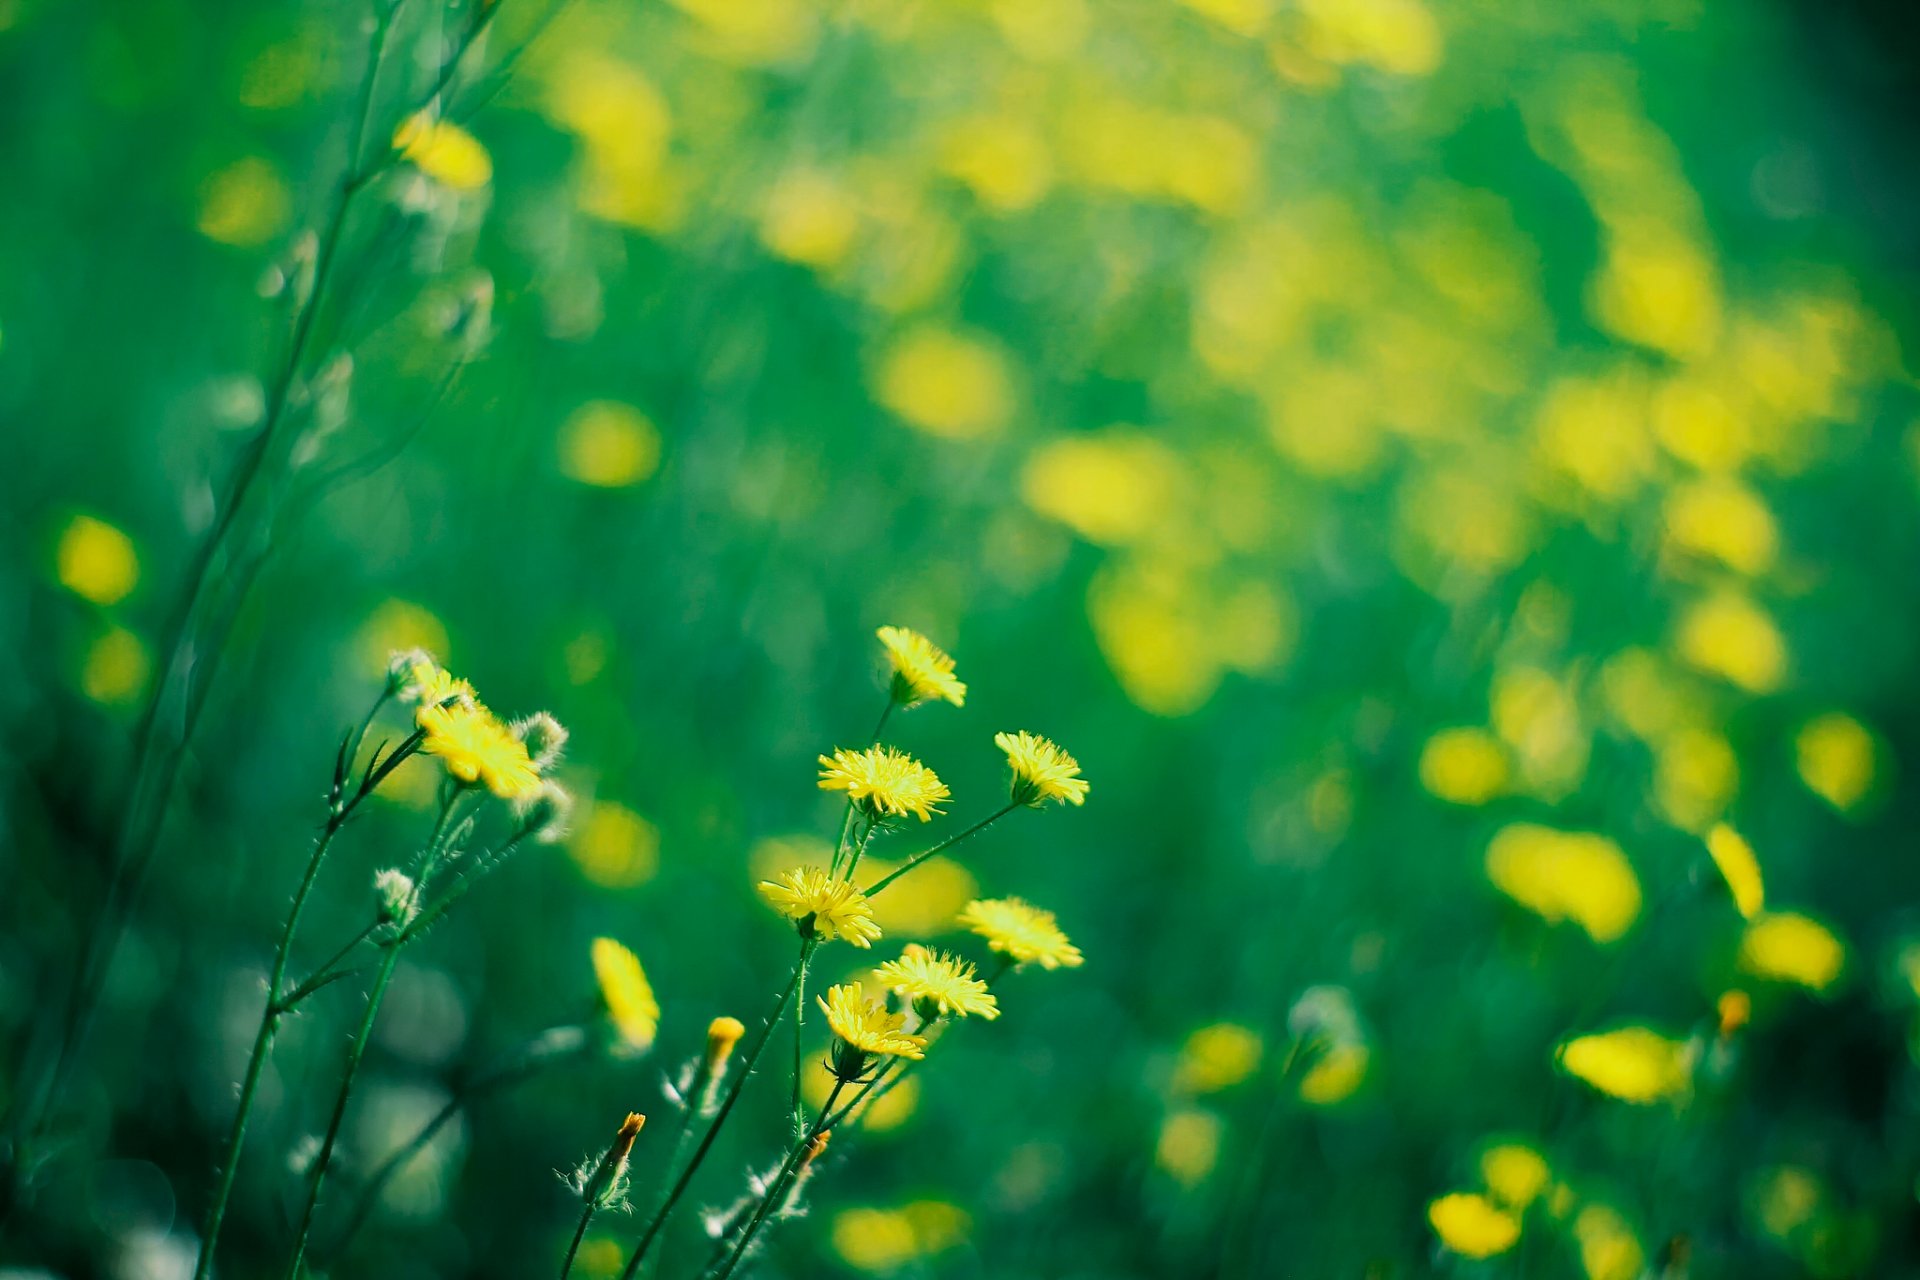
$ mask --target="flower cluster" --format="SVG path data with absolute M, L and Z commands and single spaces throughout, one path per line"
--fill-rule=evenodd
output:
M 556 763 L 566 740 L 565 730 L 546 712 L 511 724 L 503 723 L 478 699 L 469 683 L 440 667 L 431 657 L 418 650 L 396 655 L 390 666 L 390 684 L 402 702 L 412 704 L 422 751 L 440 758 L 448 776 L 463 786 L 482 786 L 497 798 L 530 807 L 545 794 L 552 800 L 552 785 L 542 775 Z

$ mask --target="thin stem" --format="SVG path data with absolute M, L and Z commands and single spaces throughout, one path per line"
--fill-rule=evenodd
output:
M 645 1227 L 619 1279 L 631 1280 L 700 1167 L 734 1106 L 745 1083 L 769 1041 L 799 983 L 802 967 L 818 943 L 811 939 L 802 942 L 801 958 L 796 963 L 792 973 L 728 1089 L 716 1113 L 690 1158 Z
M 593 1202 L 589 1201 L 585 1206 L 564 1258 L 560 1271 L 560 1280 L 566 1280 L 570 1273 L 578 1250 L 597 1207 Z
M 789 1151 L 778 1173 L 743 1230 L 737 1242 L 717 1276 L 717 1280 L 725 1280 L 733 1274 L 750 1249 L 756 1234 L 775 1208 L 784 1201 L 801 1160 L 818 1136 L 828 1129 L 833 1109 L 847 1083 L 844 1078 L 838 1077 L 815 1122 L 808 1131 L 801 1135 Z
M 1009 801 L 1006 805 L 957 834 L 948 838 L 913 856 L 901 866 L 864 890 L 864 896 L 871 898 L 899 878 L 926 860 L 970 838 L 1020 806 L 1017 801 Z
M 849 883 L 860 860 L 869 846 L 878 824 L 877 820 L 870 819 L 855 846 L 846 867 L 845 878 Z
M 379 928 L 382 922 L 376 919 L 361 930 L 309 976 L 276 1002 L 280 1012 L 288 1012 L 307 997 L 333 980 L 333 967 L 344 959 Z
M 837 876 L 840 871 L 857 810 L 855 803 L 850 798 L 845 807 L 842 826 L 830 865 L 829 874 Z M 896 705 L 890 688 L 887 701 L 869 737 L 868 749 L 876 744 Z M 848 865 L 845 876 L 850 879 L 853 866 Z
M 798 966 L 798 975 L 795 983 L 793 1051 L 790 1106 L 793 1130 L 796 1135 L 802 1131 L 804 1123 L 801 1095 L 802 1053 L 806 1000 L 806 980 L 812 952 L 803 950 Z

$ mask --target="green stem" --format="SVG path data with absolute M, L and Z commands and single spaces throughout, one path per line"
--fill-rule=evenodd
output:
M 915 855 L 894 871 L 864 890 L 865 897 L 871 898 L 912 869 L 928 859 L 970 838 L 1019 807 L 1018 802 L 1009 801 L 1006 805 L 957 834 L 946 839 Z
M 577 1253 L 597 1206 L 590 1201 L 584 1207 L 582 1214 L 565 1255 L 560 1272 L 560 1280 L 566 1280 L 570 1273 Z
M 756 1234 L 775 1208 L 785 1201 L 800 1162 L 814 1141 L 828 1128 L 834 1106 L 846 1084 L 845 1078 L 836 1078 L 835 1084 L 814 1124 L 800 1137 L 789 1151 L 778 1173 L 749 1220 L 734 1248 L 717 1274 L 716 1280 L 725 1280 L 733 1274 L 750 1249 Z
M 802 968 L 818 943 L 813 940 L 802 941 L 801 956 L 723 1098 L 720 1106 L 693 1153 L 645 1227 L 619 1279 L 631 1280 L 700 1167 L 729 1115 L 798 986 Z
M 802 1047 L 804 1030 L 807 976 L 810 965 L 811 952 L 803 949 L 798 968 L 793 1005 L 794 1014 L 793 1023 L 794 1027 L 790 1106 L 793 1130 L 796 1135 L 802 1131 L 804 1123 L 801 1095 Z

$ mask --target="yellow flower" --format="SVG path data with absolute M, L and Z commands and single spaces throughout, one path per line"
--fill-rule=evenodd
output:
M 87 515 L 76 515 L 62 532 L 55 552 L 55 573 L 62 586 L 97 605 L 112 605 L 126 597 L 136 587 L 139 577 L 139 562 L 132 540 L 117 527 Z
M 1838 979 L 1845 965 L 1845 946 L 1827 927 L 1806 916 L 1792 913 L 1767 913 L 1750 920 L 1739 950 L 1739 965 L 1743 972 L 1767 979 L 1797 984 L 1815 991 L 1824 991 Z
M 1577 1037 L 1561 1044 L 1556 1054 L 1563 1069 L 1605 1094 L 1636 1104 L 1644 1104 L 1679 1096 L 1688 1089 L 1693 1062 L 1688 1046 L 1642 1026 L 1629 1026 L 1606 1032 Z
M 1212 1093 L 1242 1083 L 1258 1069 L 1263 1056 L 1264 1047 L 1260 1034 L 1247 1027 L 1227 1021 L 1202 1027 L 1194 1031 L 1185 1042 L 1174 1077 L 1176 1088 L 1195 1093 Z
M 414 650 L 394 655 L 389 666 L 391 687 L 397 687 L 396 696 L 404 703 L 416 704 L 422 710 L 453 704 L 471 708 L 476 700 L 471 685 L 442 668 L 424 651 Z M 416 710 L 416 726 L 427 727 Z
M 416 711 L 416 721 L 425 732 L 422 750 L 440 757 L 449 774 L 467 784 L 480 783 L 495 796 L 508 800 L 530 800 L 539 792 L 541 779 L 523 744 L 483 706 L 478 704 L 437 706 L 424 703 Z
M 1545 1190 L 1551 1178 L 1551 1171 L 1544 1157 L 1533 1147 L 1518 1143 L 1503 1143 L 1487 1149 L 1480 1157 L 1480 1171 L 1488 1189 L 1501 1203 L 1515 1211 L 1523 1211 Z
M 1481 728 L 1462 727 L 1443 730 L 1429 738 L 1419 759 L 1418 770 L 1422 786 L 1431 794 L 1450 803 L 1471 806 L 1482 805 L 1499 795 L 1509 784 L 1511 770 L 1507 750 L 1500 740 Z
M 889 1011 L 883 1001 L 868 1000 L 861 982 L 834 985 L 818 1002 L 826 1015 L 831 1029 L 842 1045 L 858 1056 L 875 1055 L 894 1056 L 917 1060 L 924 1057 L 925 1038 L 902 1031 L 906 1015 Z
M 602 998 L 612 1022 L 626 1048 L 636 1052 L 643 1051 L 652 1044 L 658 1026 L 660 1008 L 640 962 L 633 952 L 611 938 L 601 937 L 593 941 L 591 949 L 592 961 Z
M 899 705 L 907 707 L 934 700 L 943 700 L 957 707 L 965 703 L 966 685 L 955 677 L 954 659 L 919 633 L 905 628 L 883 626 L 876 631 L 892 670 L 892 698 Z
M 1583 1208 L 1575 1220 L 1574 1233 L 1578 1241 L 1582 1267 L 1589 1280 L 1633 1280 L 1645 1273 L 1645 1253 L 1631 1228 L 1617 1210 L 1603 1203 L 1594 1203 Z
M 1469 1193 L 1452 1193 L 1432 1201 L 1428 1207 L 1428 1220 L 1436 1235 L 1449 1250 L 1468 1258 L 1482 1259 L 1503 1253 L 1512 1248 L 1519 1238 L 1520 1224 L 1516 1217 L 1498 1207 L 1486 1196 Z
M 781 873 L 777 880 L 761 882 L 758 890 L 780 914 L 804 925 L 803 933 L 826 940 L 841 938 L 864 950 L 882 934 L 879 926 L 873 922 L 869 900 L 850 883 L 833 880 L 824 869 L 808 866 Z
M 1057 800 L 1077 806 L 1083 805 L 1090 784 L 1079 776 L 1079 765 L 1074 758 L 1048 739 L 1025 731 L 995 734 L 995 744 L 1006 754 L 1013 776 L 1011 798 L 1014 803 L 1037 807 L 1049 800 Z
M 862 751 L 837 749 L 831 757 L 819 756 L 821 768 L 820 789 L 844 792 L 872 818 L 911 814 L 927 822 L 951 793 L 934 772 L 908 755 L 887 746 L 875 746 Z
M 938 953 L 916 944 L 909 944 L 899 959 L 883 963 L 875 971 L 875 977 L 892 990 L 908 998 L 919 1008 L 929 1006 L 941 1016 L 952 1014 L 963 1016 L 978 1015 L 991 1021 L 999 1016 L 997 1001 L 984 982 L 976 978 L 974 965 L 947 953 Z
M 467 131 L 448 121 L 434 119 L 424 110 L 407 119 L 397 128 L 393 137 L 393 147 L 423 173 L 450 188 L 463 191 L 474 190 L 486 185 L 492 178 L 492 162 L 484 146 Z
M 1573 920 L 1598 943 L 1612 943 L 1625 934 L 1640 912 L 1641 896 L 1638 881 L 1622 850 L 1612 840 L 1597 834 L 1559 831 L 1533 824 L 1517 823 L 1500 830 L 1489 844 L 1486 856 L 1486 872 L 1496 888 L 1550 922 Z
M 1162 1123 L 1155 1154 L 1157 1165 L 1183 1186 L 1192 1187 L 1204 1180 L 1216 1168 L 1225 1126 L 1218 1115 L 1196 1108 L 1183 1108 L 1170 1112 Z
M 1015 896 L 1003 899 L 971 901 L 961 912 L 958 922 L 987 941 L 990 949 L 1008 955 L 1018 963 L 1036 962 L 1046 969 L 1079 966 L 1083 961 L 1082 954 L 1058 927 L 1053 913 L 1034 907 Z
M 1726 823 L 1716 825 L 1708 834 L 1707 842 L 1709 853 L 1731 892 L 1736 908 L 1743 918 L 1751 920 L 1761 909 L 1764 903 L 1764 882 L 1757 859 L 1750 845 Z
M 1795 738 L 1796 767 L 1805 784 L 1840 812 L 1852 811 L 1868 794 L 1874 782 L 1878 749 L 1874 735 L 1860 722 L 1842 712 L 1823 714 L 1806 723 Z

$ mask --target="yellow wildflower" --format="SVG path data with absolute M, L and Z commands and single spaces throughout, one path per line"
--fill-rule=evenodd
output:
M 987 941 L 990 949 L 1008 955 L 1018 963 L 1036 962 L 1046 969 L 1079 966 L 1083 961 L 1082 954 L 1058 927 L 1053 913 L 1032 906 L 1017 897 L 971 901 L 961 912 L 958 922 Z
M 1181 1090 L 1196 1093 L 1216 1092 L 1242 1083 L 1258 1069 L 1265 1051 L 1261 1036 L 1250 1028 L 1235 1023 L 1221 1022 L 1198 1028 L 1187 1038 L 1175 1074 L 1175 1086 Z
M 139 562 L 132 540 L 119 528 L 85 514 L 75 516 L 62 532 L 55 553 L 55 573 L 61 585 L 85 599 L 100 605 L 112 605 L 127 597 L 139 580 Z
M 864 1071 L 869 1057 L 876 1055 L 918 1060 L 924 1057 L 925 1038 L 903 1031 L 905 1014 L 890 1012 L 883 1001 L 868 1000 L 859 981 L 834 986 L 818 1001 L 838 1042 L 835 1047 L 833 1069 L 844 1081 L 856 1078 Z
M 807 935 L 827 940 L 839 938 L 865 950 L 882 932 L 872 918 L 872 909 L 865 895 L 850 883 L 833 879 L 822 868 L 807 866 L 784 872 L 774 881 L 763 881 L 758 889 L 778 913 L 801 924 Z
M 1708 834 L 1707 842 L 1709 853 L 1731 892 L 1736 908 L 1744 919 L 1752 919 L 1764 905 L 1764 882 L 1757 859 L 1750 845 L 1726 823 L 1716 825 Z
M 1611 943 L 1622 937 L 1640 913 L 1641 892 L 1633 869 L 1616 843 L 1598 834 L 1559 831 L 1533 824 L 1517 823 L 1502 829 L 1490 842 L 1486 856 L 1487 875 L 1499 890 L 1552 923 L 1571 919 L 1597 942 Z
M 449 774 L 464 783 L 484 785 L 494 796 L 511 801 L 530 800 L 540 791 L 541 779 L 523 744 L 483 706 L 478 704 L 437 706 L 423 703 L 416 711 L 416 721 L 425 732 L 422 750 L 440 757 Z
M 957 707 L 964 704 L 967 686 L 955 677 L 955 663 L 950 656 L 920 633 L 906 628 L 883 626 L 876 633 L 885 651 L 892 673 L 891 697 L 901 706 L 909 707 L 928 701 L 943 700 Z
M 1424 746 L 1418 766 L 1421 784 L 1431 794 L 1450 803 L 1469 806 L 1482 805 L 1499 795 L 1508 785 L 1511 772 L 1507 748 L 1485 729 L 1461 727 L 1443 730 L 1433 735 Z
M 1544 1157 L 1530 1145 L 1509 1142 L 1489 1147 L 1481 1156 L 1479 1164 L 1482 1177 L 1489 1190 L 1502 1204 L 1515 1211 L 1523 1211 L 1545 1190 L 1551 1178 L 1551 1171 Z
M 1628 1026 L 1607 1032 L 1580 1036 L 1562 1043 L 1556 1054 L 1563 1069 L 1603 1093 L 1638 1105 L 1681 1095 L 1688 1089 L 1693 1059 L 1687 1045 L 1642 1026 Z
M 455 190 L 470 191 L 485 186 L 492 178 L 492 162 L 484 146 L 463 128 L 448 121 L 435 119 L 424 110 L 407 119 L 396 130 L 392 140 L 395 150 L 426 175 Z
M 1574 1233 L 1578 1242 L 1582 1267 L 1589 1280 L 1634 1280 L 1645 1273 L 1644 1251 L 1631 1228 L 1617 1210 L 1603 1203 L 1594 1203 L 1583 1208 L 1575 1219 Z
M 899 959 L 883 963 L 875 971 L 875 977 L 892 990 L 912 1001 L 926 1019 L 936 1010 L 938 1017 L 956 1013 L 961 1016 L 978 1015 L 989 1020 L 997 1018 L 1000 1012 L 995 998 L 984 981 L 978 979 L 972 964 L 950 954 L 935 952 L 917 944 L 909 944 Z
M 1742 971 L 1758 977 L 1800 985 L 1814 991 L 1824 991 L 1838 979 L 1845 965 L 1845 946 L 1826 926 L 1808 917 L 1793 913 L 1767 913 L 1750 920 L 1740 946 L 1738 963 Z
M 421 710 L 453 704 L 469 707 L 476 701 L 473 689 L 467 681 L 455 677 L 436 663 L 428 654 L 419 649 L 395 654 L 389 664 L 390 686 L 402 703 L 416 704 Z M 425 725 L 416 711 L 416 724 L 424 729 Z
M 934 772 L 907 754 L 885 746 L 876 746 L 860 751 L 837 749 L 831 757 L 819 756 L 821 768 L 820 789 L 844 792 L 873 819 L 911 814 L 927 822 L 951 793 Z
M 1503 1253 L 1512 1248 L 1519 1238 L 1520 1224 L 1516 1217 L 1497 1206 L 1485 1196 L 1471 1193 L 1452 1193 L 1432 1201 L 1428 1207 L 1428 1220 L 1436 1235 L 1449 1250 L 1468 1258 L 1482 1259 Z
M 1730 1038 L 1748 1023 L 1751 1017 L 1752 1005 L 1751 997 L 1744 990 L 1732 989 L 1721 994 L 1716 1003 L 1716 1014 L 1718 1034 L 1723 1039 Z
M 1074 758 L 1048 739 L 1025 731 L 995 734 L 995 744 L 1006 754 L 1013 776 L 1011 798 L 1014 803 L 1038 807 L 1048 800 L 1057 800 L 1077 806 L 1083 805 L 1090 784 L 1079 776 L 1079 765 Z
M 644 1051 L 652 1044 L 661 1012 L 652 988 L 636 955 L 614 939 L 601 937 L 594 940 L 591 947 L 592 961 L 602 998 L 612 1023 L 625 1047 L 634 1052 Z
M 1857 720 L 1837 711 L 1807 721 L 1795 738 L 1796 768 L 1804 783 L 1841 813 L 1851 811 L 1870 793 L 1875 778 L 1878 749 L 1874 734 Z
M 1157 1165 L 1183 1186 L 1192 1187 L 1203 1181 L 1217 1165 L 1225 1127 L 1220 1117 L 1211 1112 L 1196 1108 L 1182 1108 L 1170 1112 L 1163 1121 L 1156 1147 L 1155 1157 Z

